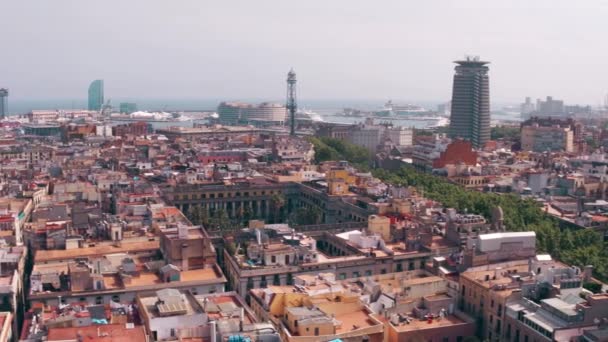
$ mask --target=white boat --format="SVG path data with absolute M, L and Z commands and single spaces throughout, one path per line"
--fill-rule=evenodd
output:
M 389 100 L 380 111 L 374 112 L 378 116 L 384 116 L 407 115 L 413 115 L 422 114 L 428 112 L 428 110 L 420 106 L 411 104 L 399 105 L 393 103 L 392 100 Z
M 295 116 L 296 120 L 305 121 L 321 122 L 325 120 L 317 113 L 310 110 L 303 109 L 297 111 Z
M 187 121 L 191 119 L 183 116 L 175 115 L 165 112 L 154 112 L 139 111 L 129 114 L 122 114 L 114 113 L 109 116 L 112 121 L 118 121 L 135 122 L 139 121 L 152 122 L 168 122 Z
M 445 117 L 440 117 L 434 125 L 427 127 L 430 128 L 438 128 L 448 126 L 450 122 L 449 118 Z

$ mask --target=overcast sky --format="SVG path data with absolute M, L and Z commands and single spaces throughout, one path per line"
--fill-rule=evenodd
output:
M 9 0 L 0 5 L 0 87 L 10 87 L 12 99 L 85 98 L 88 84 L 97 77 L 105 80 L 107 97 L 240 99 L 245 98 L 284 99 L 286 72 L 293 66 L 298 75 L 300 99 L 399 99 L 415 101 L 441 101 L 450 97 L 454 61 L 469 53 L 490 61 L 491 96 L 493 101 L 521 101 L 524 96 L 541 97 L 552 95 L 569 103 L 599 104 L 608 92 L 608 1 L 514 1 L 467 1 L 397 0 L 393 1 L 313 0 L 299 1 L 105 0 L 92 1 L 36 0 Z

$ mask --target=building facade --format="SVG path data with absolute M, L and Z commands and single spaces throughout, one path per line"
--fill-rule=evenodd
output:
M 540 118 L 534 117 L 521 124 L 521 147 L 523 151 L 544 152 L 554 152 L 558 151 L 569 152 L 575 152 L 575 145 L 580 141 L 581 129 L 580 124 L 571 119 L 563 120 L 547 118 Z
M 449 132 L 451 137 L 459 137 L 470 141 L 475 148 L 481 148 L 486 142 L 490 140 L 490 100 L 489 91 L 488 62 L 480 61 L 477 57 L 473 58 L 467 57 L 467 59 L 455 62 L 457 65 L 455 69 L 456 73 L 454 77 L 453 86 L 452 103 Z
M 394 127 L 386 130 L 387 137 L 391 140 L 392 143 L 399 146 L 411 146 L 413 143 L 413 131 L 411 128 L 401 127 Z
M 565 114 L 564 108 L 564 104 L 562 100 L 554 100 L 551 96 L 547 96 L 545 101 L 538 99 L 536 108 L 539 115 L 546 116 L 561 116 Z
M 236 102 L 221 102 L 217 110 L 220 122 L 226 124 L 253 123 L 262 124 L 269 123 L 284 124 L 286 117 L 286 110 L 284 105 L 265 102 L 258 105 Z

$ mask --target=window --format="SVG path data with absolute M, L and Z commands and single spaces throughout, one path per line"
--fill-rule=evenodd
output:
M 365 276 L 371 276 L 372 275 L 372 271 L 370 270 L 366 270 L 365 272 Z
M 396 272 L 401 272 L 403 271 L 402 266 L 402 264 L 401 263 L 397 263 L 396 268 Z
M 497 312 L 497 316 L 501 316 L 502 314 L 502 304 L 498 304 Z
M 319 336 L 319 329 L 320 328 L 316 327 L 315 326 L 314 331 L 315 336 Z
M 494 301 L 492 298 L 491 303 L 491 305 L 490 305 L 492 309 L 494 306 Z
M 346 278 L 346 273 L 340 273 L 339 278 L 341 280 L 347 279 Z
M 289 265 L 290 261 L 290 259 L 289 255 L 285 255 L 285 264 L 288 265 Z
M 274 263 L 276 262 L 276 256 L 272 255 L 274 256 L 271 256 L 271 262 Z
M 298 327 L 298 320 L 294 320 L 294 327 Z
M 353 278 L 357 278 L 360 277 L 360 273 L 358 271 L 354 271 L 356 272 L 353 272 Z
M 386 269 L 382 269 L 381 272 L 381 274 L 386 274 L 387 273 Z
M 120 301 L 120 297 L 118 295 L 114 295 L 112 298 L 112 302 L 113 301 L 117 303 L 121 302 Z
M 267 287 L 266 277 L 263 275 L 261 276 L 260 287 L 264 288 Z
M 103 298 L 99 296 L 95 299 L 96 304 L 102 304 L 103 302 Z

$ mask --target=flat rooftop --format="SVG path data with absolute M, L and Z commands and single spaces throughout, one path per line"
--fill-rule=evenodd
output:
M 396 331 L 401 332 L 416 331 L 450 326 L 470 323 L 459 318 L 454 315 L 450 315 L 441 319 L 433 319 L 431 323 L 428 322 L 428 320 L 412 319 L 409 324 L 405 322 L 401 323 L 397 326 L 390 324 Z
M 78 258 L 97 256 L 118 253 L 132 253 L 150 251 L 161 248 L 158 240 L 154 241 L 124 242 L 118 247 L 110 243 L 97 244 L 93 247 L 87 247 L 65 250 L 40 250 L 36 251 L 35 258 L 35 263 L 42 263 L 51 261 L 70 260 Z
M 512 283 L 512 280 L 509 276 L 503 275 L 494 280 L 493 278 L 497 270 L 493 268 L 492 269 L 471 271 L 467 271 L 460 274 L 460 277 L 467 279 L 476 283 L 486 288 L 492 287 L 495 285 L 506 285 Z M 515 271 L 515 274 L 522 273 L 526 273 L 530 270 L 527 262 L 523 263 L 509 266 L 502 266 L 502 270 L 499 272 Z M 501 291 L 498 293 L 503 293 L 505 296 L 511 293 L 511 291 Z M 492 265 L 488 265 L 488 269 L 492 267 Z
M 356 311 L 343 314 L 336 315 L 335 318 L 342 323 L 336 330 L 336 334 L 341 334 L 350 332 L 354 330 L 359 329 L 370 327 L 379 324 L 373 321 L 367 312 L 361 309 Z
M 244 323 L 247 324 L 255 323 L 255 317 L 250 317 L 247 309 L 236 293 L 221 293 L 219 294 L 197 295 L 195 297 L 197 301 L 203 309 L 207 313 L 210 320 L 226 320 L 235 319 L 234 314 L 243 308 L 245 313 L 244 318 Z
M 185 311 L 185 313 L 174 314 L 177 315 L 193 315 L 201 312 L 196 302 L 192 302 L 194 299 L 186 293 L 178 292 L 180 296 L 179 304 L 175 305 L 174 303 L 170 305 L 173 309 L 178 308 Z M 159 301 L 159 297 L 155 294 L 140 296 L 139 295 L 139 299 L 143 305 L 142 309 L 146 311 L 149 317 L 152 318 L 161 317 L 161 316 L 157 307 L 157 302 Z
M 143 326 L 135 326 L 132 328 L 127 328 L 127 326 L 122 324 L 109 324 L 105 325 L 94 325 L 82 327 L 58 328 L 49 328 L 47 339 L 47 341 L 75 341 L 78 335 L 82 336 L 84 341 L 102 341 L 125 342 L 143 342 L 147 341 L 145 332 Z

